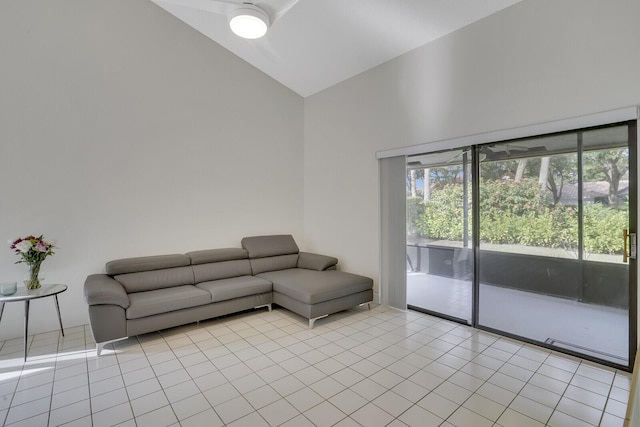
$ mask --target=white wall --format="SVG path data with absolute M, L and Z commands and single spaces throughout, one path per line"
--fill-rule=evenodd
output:
M 109 259 L 222 247 L 239 247 L 243 235 L 291 232 L 303 245 L 303 99 L 146 0 L 4 0 L 0 2 L 0 242 L 36 232 L 57 240 L 59 250 L 42 265 L 47 282 L 67 283 L 70 289 L 59 298 L 65 326 L 88 323 L 87 309 L 82 297 L 82 285 L 87 275 L 104 271 L 104 263 Z M 57 321 L 52 300 L 32 302 L 32 332 L 54 329 Z M 26 268 L 3 242 L 0 246 L 0 280 L 22 280 Z M 0 326 L 0 339 L 22 336 L 22 304 L 8 304 Z
M 305 99 L 305 178 L 304 225 L 306 239 L 315 249 L 338 255 L 344 269 L 379 277 L 379 250 L 378 164 L 375 158 L 376 151 L 546 122 L 640 104 L 640 24 L 640 2 L 633 0 L 602 1 L 598 0 L 526 0 L 498 13 L 313 96 Z
M 640 53 L 638 49 L 640 5 L 636 0 L 594 0 L 528 0 L 304 100 L 146 0 L 2 0 L 0 8 L 0 242 L 33 232 L 57 239 L 60 250 L 42 266 L 48 282 L 66 282 L 71 288 L 59 298 L 66 326 L 88 322 L 81 287 L 87 274 L 103 271 L 105 261 L 120 257 L 178 252 L 224 246 L 237 247 L 242 235 L 291 232 L 303 248 L 339 256 L 342 269 L 378 277 L 378 168 L 376 151 L 559 119 L 640 104 Z M 55 329 L 55 314 L 51 300 L 33 303 L 32 332 Z M 22 336 L 22 306 L 8 304 L 0 328 L 0 339 Z M 25 269 L 7 247 L 0 250 L 0 280 L 21 280 Z

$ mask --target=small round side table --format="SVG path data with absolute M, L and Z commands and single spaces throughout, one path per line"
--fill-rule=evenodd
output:
M 67 290 L 67 285 L 61 284 L 47 284 L 38 289 L 32 290 L 28 290 L 24 287 L 20 287 L 15 294 L 7 296 L 0 295 L 0 321 L 1 321 L 5 303 L 24 301 L 24 360 L 26 363 L 27 355 L 28 326 L 29 320 L 29 306 L 31 300 L 53 296 L 55 300 L 55 304 L 58 316 L 61 332 L 64 337 L 64 334 L 57 295 Z

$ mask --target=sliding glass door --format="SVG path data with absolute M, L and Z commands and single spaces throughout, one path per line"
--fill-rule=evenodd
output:
M 473 263 L 471 215 L 472 211 L 471 184 L 471 150 L 463 149 L 412 157 L 408 157 L 407 198 L 408 227 L 407 244 L 407 303 L 411 308 L 439 315 L 466 323 L 471 324 L 472 318 Z
M 411 308 L 618 366 L 628 367 L 631 360 L 630 352 L 636 343 L 636 284 L 635 235 L 627 230 L 636 230 L 636 125 L 634 121 L 615 125 L 514 140 L 407 157 L 407 304 Z
M 480 146 L 479 217 L 479 325 L 611 362 L 626 365 L 629 357 L 629 264 L 623 261 L 624 240 L 622 231 L 629 228 L 629 129 L 627 125 L 617 126 Z

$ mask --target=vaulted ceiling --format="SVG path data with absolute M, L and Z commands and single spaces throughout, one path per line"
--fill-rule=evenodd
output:
M 517 0 L 258 0 L 252 2 L 270 15 L 271 25 L 266 36 L 260 39 L 248 40 L 237 37 L 229 30 L 228 15 L 233 9 L 242 5 L 242 0 L 150 0 L 156 4 L 300 95 L 306 97 L 383 63 L 521 1 Z

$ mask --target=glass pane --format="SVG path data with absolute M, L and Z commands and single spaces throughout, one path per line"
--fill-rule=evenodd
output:
M 407 303 L 414 308 L 445 315 L 467 323 L 471 322 L 473 255 L 471 248 L 471 178 L 470 174 L 471 158 L 470 152 L 466 150 L 455 150 L 446 152 L 408 157 L 407 198 L 408 223 L 407 228 Z
M 582 136 L 584 149 L 582 157 L 584 178 L 582 187 L 584 248 L 582 252 L 583 264 L 583 281 L 581 301 L 592 309 L 594 318 L 598 319 L 597 325 L 591 332 L 595 334 L 597 355 L 602 354 L 609 360 L 616 362 L 627 362 L 628 355 L 629 266 L 623 260 L 623 250 L 624 246 L 623 231 L 629 228 L 629 152 L 627 144 L 628 132 L 626 125 L 585 132 Z
M 626 126 L 621 126 L 492 144 L 481 148 L 479 205 L 480 239 L 479 264 L 479 324 L 484 326 L 623 365 L 628 363 L 628 265 L 622 264 L 622 229 L 628 225 L 628 138 Z
M 575 133 L 571 139 L 568 134 L 557 139 L 549 137 L 516 143 L 495 144 L 481 148 L 480 187 L 480 249 L 487 251 L 577 259 L 578 235 L 578 210 L 565 204 L 566 197 L 570 197 L 570 188 L 575 188 L 577 181 L 577 139 Z M 567 152 L 567 142 L 573 138 L 574 153 L 539 156 L 535 153 Z M 544 144 L 554 140 L 563 142 L 563 150 L 546 149 Z

